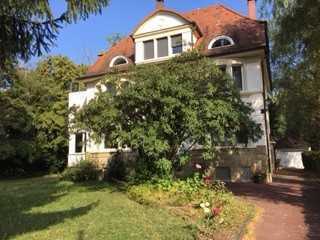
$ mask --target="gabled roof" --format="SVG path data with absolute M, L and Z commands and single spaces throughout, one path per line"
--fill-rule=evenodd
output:
M 156 15 L 160 13 L 166 13 L 170 14 L 175 15 L 185 20 L 187 23 L 195 25 L 197 27 L 196 23 L 190 18 L 187 16 L 183 14 L 181 14 L 176 11 L 169 9 L 164 8 L 160 8 L 155 10 L 150 14 L 146 17 L 145 17 L 143 21 L 139 23 L 137 27 L 134 30 L 132 34 L 133 35 L 143 24 Z
M 219 4 L 220 5 L 214 5 L 204 8 L 198 9 L 183 13 L 179 13 L 175 11 L 167 9 L 157 9 L 146 17 L 138 26 L 136 30 L 146 21 L 155 15 L 160 12 L 166 12 L 177 15 L 184 19 L 189 23 L 195 25 L 196 29 L 196 33 L 199 38 L 195 45 L 201 49 L 202 49 L 204 55 L 211 56 L 221 55 L 251 50 L 259 48 L 264 48 L 267 46 L 266 31 L 266 22 L 257 20 L 251 19 L 231 9 Z M 106 52 L 100 55 L 97 61 L 89 68 L 87 74 L 81 78 L 87 78 L 107 73 L 110 69 L 109 65 L 113 58 L 120 55 L 126 57 L 129 62 L 127 65 L 132 65 L 135 61 L 135 49 L 133 37 L 130 36 L 123 39 L 113 46 Z M 208 50 L 208 45 L 213 38 L 223 35 L 231 37 L 235 43 L 233 46 Z M 126 66 L 122 66 L 124 69 Z

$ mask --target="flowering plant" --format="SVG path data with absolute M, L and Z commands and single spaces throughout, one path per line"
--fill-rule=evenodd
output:
M 215 217 L 219 216 L 221 214 L 222 210 L 222 208 L 220 207 L 213 207 L 211 210 L 212 216 Z
M 206 203 L 201 203 L 200 206 L 203 210 L 206 215 L 212 214 L 211 213 L 211 211 L 209 207 L 210 207 L 210 203 L 208 202 L 204 202 Z
M 203 169 L 201 168 L 203 167 L 199 164 L 195 164 L 195 168 L 199 170 Z

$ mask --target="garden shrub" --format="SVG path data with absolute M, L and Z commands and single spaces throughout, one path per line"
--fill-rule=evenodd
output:
M 311 171 L 316 171 L 320 173 L 320 151 L 307 151 L 302 154 L 302 156 L 303 164 L 305 169 Z
M 94 163 L 90 161 L 84 160 L 82 160 L 76 165 L 72 167 L 67 168 L 63 173 L 62 175 L 63 179 L 75 182 L 94 181 L 95 181 L 99 180 L 103 173 L 102 169 L 101 169 Z

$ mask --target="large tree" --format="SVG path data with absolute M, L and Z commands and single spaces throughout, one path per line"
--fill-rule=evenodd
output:
M 66 57 L 58 56 L 53 57 L 49 57 L 39 62 L 34 70 L 19 70 L 16 77 L 14 84 L 10 90 L 0 93 L 1 106 L 6 117 L 0 120 L 0 129 L 4 129 L 6 134 L 4 139 L 0 143 L 0 149 L 17 149 L 3 156 L 3 160 L 7 163 L 14 161 L 20 161 L 21 165 L 13 165 L 12 167 L 26 168 L 26 158 L 19 157 L 18 152 L 22 149 L 33 150 L 27 154 L 28 158 L 28 165 L 35 163 L 44 170 L 50 168 L 53 170 L 60 170 L 66 165 L 68 141 L 68 94 L 70 91 L 72 81 L 84 73 L 86 67 L 76 65 Z M 33 146 L 28 149 L 23 146 Z M 29 145 L 24 144 L 28 140 Z M 14 128 L 14 132 L 10 130 Z M 23 153 L 27 151 L 20 151 Z
M 103 91 L 92 101 L 77 113 L 76 118 L 79 122 L 75 127 L 87 130 L 98 140 L 106 136 L 114 143 L 118 143 L 129 146 L 138 153 L 138 166 L 143 167 L 137 169 L 149 177 L 156 174 L 161 176 L 171 174 L 173 169 L 185 164 L 189 157 L 189 150 L 197 144 L 204 145 L 204 158 L 213 159 L 217 145 L 228 144 L 235 144 L 237 134 L 241 132 L 246 134 L 249 139 L 255 140 L 259 137 L 261 132 L 258 125 L 250 118 L 252 109 L 241 101 L 239 92 L 235 87 L 232 80 L 221 72 L 210 59 L 203 58 L 198 53 L 187 53 L 160 64 L 150 64 L 137 66 L 124 76 L 120 74 L 114 74 L 108 75 L 104 83 L 110 91 Z M 111 84 L 118 88 L 117 94 Z M 129 82 L 123 82 L 123 78 L 127 78 Z
M 10 175 L 17 174 L 16 170 L 18 169 L 29 168 L 32 162 L 34 128 L 32 124 L 32 115 L 26 110 L 25 105 L 21 100 L 12 98 L 5 93 L 0 92 L 0 110 L 1 114 L 0 121 L 0 176 Z
M 272 57 L 274 77 L 276 87 L 274 101 L 272 107 L 275 111 L 273 115 L 273 133 L 278 138 L 293 138 L 300 141 L 306 142 L 314 148 L 320 149 L 320 136 L 318 132 L 320 121 L 319 109 L 320 109 L 319 93 L 320 49 L 320 27 L 319 23 L 320 9 L 320 2 L 315 0 L 297 0 L 293 1 L 285 0 L 265 0 L 266 6 L 266 12 L 271 16 L 270 23 L 270 31 L 272 51 Z
M 54 14 L 51 6 L 49 0 L 38 0 L 34 1 L 28 0 L 2 0 L 0 7 L 0 72 L 4 71 L 11 63 L 19 59 L 27 61 L 32 56 L 37 56 L 42 55 L 43 51 L 48 52 L 57 37 L 59 30 L 63 25 L 72 23 L 80 20 L 84 20 L 88 18 L 90 14 L 96 14 L 101 13 L 103 7 L 107 6 L 110 0 L 65 0 L 65 10 L 57 16 Z

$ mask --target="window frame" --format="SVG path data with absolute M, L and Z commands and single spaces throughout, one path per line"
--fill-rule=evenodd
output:
M 172 55 L 176 55 L 184 53 L 183 52 L 183 34 L 181 33 L 177 34 L 175 34 L 170 36 L 171 46 L 170 45 L 171 49 L 170 50 Z M 178 37 L 178 36 L 180 37 L 181 35 L 181 45 L 177 46 L 174 47 L 173 44 L 173 39 L 174 37 Z M 174 49 L 176 47 L 181 47 L 181 52 L 176 52 L 175 54 Z
M 157 53 L 156 58 L 164 58 L 169 56 L 170 55 L 169 50 L 169 37 L 167 36 L 159 38 L 156 39 L 157 48 L 155 49 L 157 49 Z M 160 40 L 164 40 L 165 38 L 166 40 L 167 45 L 166 43 L 167 50 L 166 48 L 167 52 L 166 55 L 162 56 L 159 56 L 159 44 Z
M 240 92 L 243 92 L 245 89 L 244 74 L 244 68 L 243 64 L 232 64 L 231 67 L 231 76 L 235 84 L 234 73 L 234 67 L 240 67 L 241 71 L 241 88 L 237 88 L 239 87 L 236 85 L 237 89 L 239 89 Z
M 233 46 L 234 45 L 235 45 L 234 41 L 231 37 L 223 35 L 221 36 L 215 37 L 215 38 L 211 40 L 208 46 L 208 48 L 209 50 L 214 49 L 229 47 Z M 231 43 L 230 45 L 226 45 L 217 47 L 213 47 L 213 45 L 218 41 L 223 39 L 227 40 Z
M 76 154 L 80 154 L 85 153 L 86 149 L 86 136 L 84 132 L 77 132 L 79 133 L 75 133 L 75 147 L 74 149 Z M 81 137 L 80 143 L 78 143 L 79 138 L 77 137 L 79 136 L 81 135 L 80 139 Z M 77 147 L 81 147 L 81 151 L 80 149 L 79 151 L 80 148 Z
M 155 39 L 151 39 L 149 40 L 143 41 L 143 51 L 144 55 L 143 53 L 144 61 L 146 61 L 151 60 L 156 58 L 155 49 Z M 152 41 L 152 57 L 148 58 L 146 58 L 146 43 L 151 43 Z
M 118 56 L 114 57 L 111 61 L 109 65 L 109 67 L 113 67 L 125 65 L 129 63 L 128 59 L 124 56 Z M 125 60 L 126 63 L 120 64 L 115 65 L 115 62 L 118 60 L 121 59 Z

